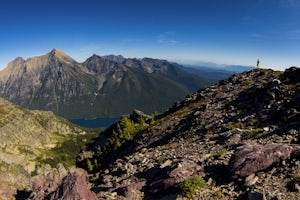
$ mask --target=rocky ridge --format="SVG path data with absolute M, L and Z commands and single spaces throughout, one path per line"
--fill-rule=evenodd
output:
M 94 192 L 98 199 L 245 199 L 253 200 L 258 199 L 300 199 L 300 146 L 299 142 L 300 122 L 300 68 L 293 67 L 283 72 L 266 69 L 258 69 L 235 75 L 212 86 L 201 90 L 188 96 L 182 102 L 177 102 L 168 110 L 160 115 L 148 116 L 136 110 L 132 115 L 124 117 L 105 131 L 106 143 L 96 142 L 90 152 L 86 151 L 81 154 L 79 164 L 87 161 L 86 170 L 89 170 L 88 180 L 91 185 L 84 187 Z M 37 195 L 42 194 L 41 198 L 50 194 L 33 190 L 32 194 Z M 61 184 L 56 188 L 68 188 L 68 183 Z M 57 194 L 60 189 L 56 189 L 52 194 Z
M 300 99 L 300 69 L 294 67 L 282 72 L 265 69 L 257 69 L 230 77 L 213 86 L 200 90 L 196 93 L 188 96 L 185 100 L 176 103 L 166 112 L 157 117 L 154 123 L 148 123 L 145 129 L 136 135 L 133 140 L 125 143 L 114 153 L 106 154 L 98 162 L 107 163 L 93 173 L 90 179 L 99 199 L 161 199 L 165 198 L 184 199 L 183 194 L 190 196 L 180 189 L 180 183 L 187 183 L 190 179 L 201 177 L 206 181 L 205 186 L 193 194 L 194 199 L 299 199 L 299 177 L 300 167 L 299 148 L 300 109 L 299 105 Z

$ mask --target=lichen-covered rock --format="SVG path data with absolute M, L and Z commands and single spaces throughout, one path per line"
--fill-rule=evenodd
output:
M 289 158 L 292 152 L 300 149 L 300 146 L 290 146 L 286 144 L 271 144 L 267 145 L 257 145 L 253 146 L 247 145 L 236 151 L 232 157 L 229 163 L 229 167 L 230 175 L 233 179 L 242 178 L 249 176 L 249 175 L 265 169 L 280 161 L 285 160 Z

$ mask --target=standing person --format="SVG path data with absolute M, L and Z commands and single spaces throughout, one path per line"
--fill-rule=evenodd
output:
M 260 62 L 258 58 L 257 60 L 257 65 L 255 66 L 259 67 Z

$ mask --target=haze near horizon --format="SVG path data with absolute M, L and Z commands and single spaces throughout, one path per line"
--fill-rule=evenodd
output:
M 214 0 L 210 1 L 194 0 L 181 1 L 177 0 L 146 0 L 142 1 L 134 0 L 88 0 L 40 1 L 2 0 L 0 10 L 0 25 L 2 29 L 0 40 L 1 51 L 0 56 L 0 69 L 4 68 L 11 61 L 19 56 L 26 58 L 44 54 L 55 48 L 59 48 L 78 61 L 82 62 L 94 53 L 98 55 L 120 54 L 126 57 L 149 57 L 165 59 L 181 63 L 194 64 L 201 62 L 213 62 L 222 64 L 255 65 L 258 58 L 261 62 L 259 66 L 282 70 L 294 65 L 299 67 L 300 59 L 298 55 L 300 48 L 300 0 L 250 0 L 240 1 L 236 0 L 222 1 Z

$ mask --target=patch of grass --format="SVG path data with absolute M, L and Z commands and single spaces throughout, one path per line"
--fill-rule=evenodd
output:
M 251 85 L 251 82 L 249 81 L 244 81 L 240 84 L 243 86 L 247 86 Z
M 65 136 L 58 134 L 60 133 L 54 132 L 50 135 L 50 136 L 52 140 L 59 141 L 57 142 L 61 143 L 65 141 Z
M 55 167 L 58 163 L 62 163 L 66 168 L 71 168 L 69 167 L 75 166 L 76 160 L 76 158 L 82 149 L 84 149 L 85 145 L 90 142 L 94 138 L 99 135 L 98 134 L 98 133 L 93 132 L 82 135 L 77 135 L 68 140 L 59 142 L 56 147 L 53 148 L 48 150 L 42 150 L 43 154 L 35 160 L 41 163 L 45 164 L 49 164 L 53 167 Z M 57 138 L 61 139 L 58 135 Z
M 157 159 L 157 162 L 160 164 L 164 163 L 166 160 L 164 157 L 161 157 Z
M 221 151 L 213 153 L 212 152 L 212 156 L 216 159 L 219 159 L 229 151 L 226 150 L 221 150 Z
M 250 130 L 242 135 L 242 138 L 245 139 L 258 139 L 263 137 L 264 136 L 263 131 L 263 129 L 261 128 L 256 128 L 251 130 Z
M 238 122 L 231 124 L 226 127 L 230 130 L 233 130 L 238 128 L 243 129 L 247 128 L 246 127 L 246 124 L 245 124 L 241 122 Z
M 300 172 L 296 172 L 298 173 L 294 174 L 293 178 L 294 176 L 294 179 L 299 180 L 300 180 Z
M 195 194 L 197 190 L 204 187 L 206 183 L 204 179 L 202 177 L 198 176 L 194 176 L 178 184 L 177 187 L 181 191 L 182 195 L 188 198 L 192 198 L 194 194 Z

